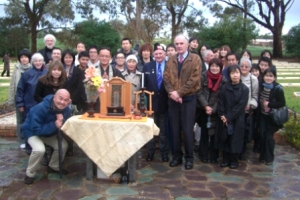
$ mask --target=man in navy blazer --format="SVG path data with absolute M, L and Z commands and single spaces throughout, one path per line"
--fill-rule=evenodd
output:
M 168 108 L 168 94 L 165 89 L 163 82 L 163 75 L 165 67 L 166 62 L 165 61 L 166 53 L 164 47 L 158 43 L 154 43 L 154 51 L 153 53 L 155 61 L 152 61 L 146 64 L 143 69 L 144 77 L 144 85 L 145 89 L 151 92 L 154 92 L 154 95 L 152 97 L 152 108 L 154 112 L 153 118 L 156 125 L 160 128 L 159 139 L 159 147 L 163 162 L 168 162 L 169 160 L 168 156 L 169 150 L 169 143 L 168 136 L 166 130 L 166 116 Z M 155 140 L 153 137 L 147 144 L 147 154 L 146 161 L 152 161 L 155 151 Z

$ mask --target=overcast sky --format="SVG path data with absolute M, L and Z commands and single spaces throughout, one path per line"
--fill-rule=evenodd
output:
M 288 32 L 290 28 L 299 24 L 300 22 L 299 18 L 300 16 L 299 12 L 300 8 L 300 2 L 299 0 L 295 0 L 293 5 L 286 15 L 285 26 L 284 24 L 283 30 L 283 34 L 285 34 Z M 211 14 L 208 9 L 208 8 L 203 7 L 199 1 L 197 0 L 192 0 L 190 1 L 194 2 L 194 7 L 202 7 L 203 12 L 205 17 L 210 20 L 209 21 L 210 25 L 212 25 L 213 24 L 215 20 L 209 16 L 211 16 Z M 109 20 L 107 15 L 101 15 L 96 12 L 98 11 L 94 11 L 94 16 L 101 19 L 101 20 L 106 19 L 107 22 Z M 260 34 L 270 33 L 270 31 L 259 25 L 257 25 L 258 30 L 259 28 Z M 6 16 L 5 15 L 4 10 L 4 6 L 2 5 L 0 5 L 0 17 Z M 76 21 L 77 22 L 83 20 L 79 17 L 81 16 L 76 16 L 75 22 Z M 0 4 L 9 2 L 7 1 L 9 0 L 0 0 Z M 258 13 L 257 11 L 257 15 L 259 19 Z

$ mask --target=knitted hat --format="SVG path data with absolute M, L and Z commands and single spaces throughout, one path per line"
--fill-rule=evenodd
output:
M 161 50 L 165 51 L 165 47 L 159 43 L 155 43 L 154 46 L 154 51 L 152 52 L 155 52 L 157 50 Z
M 137 57 L 134 55 L 129 55 L 128 57 L 127 55 L 126 62 L 128 62 L 130 60 L 135 60 L 137 64 L 138 62 Z
M 19 52 L 18 57 L 19 62 L 21 62 L 20 59 L 22 55 L 23 57 L 23 55 L 27 57 L 28 57 L 30 63 L 31 58 L 31 54 L 29 50 L 24 48 L 24 49 Z

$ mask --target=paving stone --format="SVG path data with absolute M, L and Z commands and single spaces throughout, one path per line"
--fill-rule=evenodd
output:
M 44 190 L 46 191 L 42 191 L 38 197 L 39 200 L 46 200 L 51 199 L 51 196 L 54 192 L 54 190 Z
M 214 197 L 212 193 L 210 192 L 212 191 L 200 190 L 189 190 L 189 193 L 191 197 L 196 198 L 212 198 Z
M 22 199 L 37 199 L 37 198 L 39 194 L 34 188 L 26 188 L 22 190 L 18 190 L 14 192 L 16 197 L 20 197 Z
M 6 178 L 0 178 L 0 187 L 7 187 L 12 183 L 12 179 Z
M 85 196 L 85 197 L 78 199 L 81 200 L 98 200 L 98 199 L 103 197 L 103 195 L 99 194 L 95 194 L 90 196 Z
M 98 185 L 91 184 L 87 183 L 89 184 L 85 184 L 85 187 L 88 193 L 95 193 L 99 192 L 100 189 L 96 186 Z
M 159 191 L 156 193 L 143 193 L 142 195 L 143 199 L 147 199 L 151 200 L 154 199 L 152 200 L 161 199 L 163 200 L 167 199 L 171 199 L 171 197 L 169 193 L 165 192 L 159 192 Z
M 107 200 L 115 200 L 119 199 L 119 196 L 114 196 L 116 197 L 108 197 Z M 124 197 L 127 198 L 129 197 Z
M 51 180 L 66 180 L 66 175 L 62 175 L 62 179 L 61 179 L 59 174 L 55 173 L 49 173 L 48 175 L 48 179 Z
M 151 177 L 140 177 L 137 181 L 138 183 L 142 183 L 149 182 L 153 181 L 153 178 Z
M 139 173 L 145 176 L 147 175 L 151 175 L 156 173 L 158 172 L 150 169 L 141 169 L 143 170 L 139 170 Z
M 113 187 L 111 188 L 110 188 L 105 192 L 109 195 L 135 195 L 139 193 L 135 191 L 128 187 Z
M 7 170 L 5 170 L 0 172 L 0 177 L 6 178 L 11 176 L 18 172 L 16 169 L 12 168 L 11 168 Z
M 256 195 L 252 191 L 244 190 L 234 190 L 233 192 L 228 194 L 229 197 L 232 198 L 238 198 L 236 199 L 247 198 L 256 197 Z
M 175 200 L 197 200 L 197 198 L 193 198 L 183 197 L 177 197 L 179 198 L 175 198 Z
M 83 181 L 81 177 L 72 177 L 68 180 L 64 182 L 71 188 L 76 188 L 81 187 L 83 183 L 81 182 Z
M 214 197 L 218 198 L 222 198 L 228 195 L 227 194 L 228 189 L 223 186 L 209 186 L 208 188 L 212 193 L 214 196 Z
M 151 168 L 158 173 L 164 173 L 170 170 L 170 166 L 169 168 L 168 164 L 158 163 L 151 163 Z
M 53 197 L 54 195 L 54 199 L 58 200 L 71 199 L 69 200 L 73 199 L 75 199 L 73 200 L 81 198 L 82 194 L 82 191 L 80 189 L 76 190 L 71 190 L 65 189 L 65 190 L 54 194 Z

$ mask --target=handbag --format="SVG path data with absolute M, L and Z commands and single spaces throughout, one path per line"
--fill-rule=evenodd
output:
M 270 115 L 271 119 L 274 124 L 282 126 L 280 125 L 282 125 L 286 122 L 288 121 L 288 116 L 289 118 L 288 111 L 288 110 L 286 106 L 285 106 L 281 108 L 272 108 L 270 111 Z

